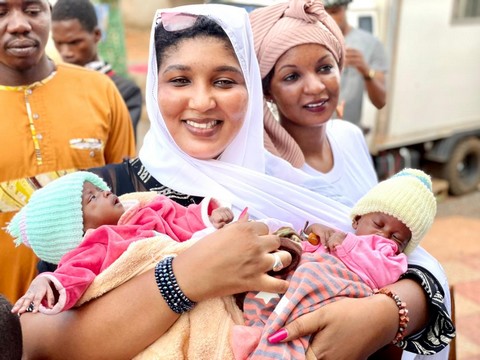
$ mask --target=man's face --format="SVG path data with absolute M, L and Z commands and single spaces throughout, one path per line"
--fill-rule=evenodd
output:
M 63 60 L 68 63 L 84 66 L 90 62 L 97 60 L 97 44 L 101 37 L 101 33 L 99 27 L 90 32 L 83 28 L 82 25 L 78 19 L 68 19 L 70 20 L 54 21 L 52 23 L 52 38 L 56 48 Z
M 37 65 L 44 54 L 44 50 L 48 40 L 50 25 L 50 7 L 46 0 L 0 0 L 0 71 L 5 68 L 21 71 L 28 70 Z

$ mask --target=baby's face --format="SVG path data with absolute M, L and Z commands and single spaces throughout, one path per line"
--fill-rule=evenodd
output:
M 380 212 L 376 212 L 358 216 L 353 222 L 353 226 L 356 231 L 355 235 L 378 235 L 396 242 L 401 253 L 404 250 L 410 240 L 412 235 L 411 232 L 406 225 L 394 217 Z
M 89 182 L 85 182 L 83 188 L 82 205 L 84 232 L 90 229 L 95 229 L 102 225 L 116 225 L 124 211 L 125 211 L 117 196 L 109 191 L 102 190 Z

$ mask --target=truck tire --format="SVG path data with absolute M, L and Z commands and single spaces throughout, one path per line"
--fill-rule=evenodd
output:
M 449 183 L 449 192 L 453 195 L 461 195 L 476 190 L 480 182 L 480 139 L 473 137 L 469 137 L 459 141 L 453 149 L 450 158 L 445 164 L 443 168 L 443 176 Z

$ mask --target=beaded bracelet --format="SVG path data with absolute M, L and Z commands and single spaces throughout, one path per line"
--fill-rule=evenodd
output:
M 162 296 L 171 310 L 178 314 L 181 314 L 190 310 L 197 304 L 192 301 L 183 293 L 178 284 L 172 268 L 173 256 L 170 256 L 158 262 L 155 268 L 155 278 L 157 286 Z
M 399 316 L 399 327 L 397 332 L 391 344 L 395 345 L 402 341 L 409 321 L 408 311 L 406 303 L 401 301 L 400 297 L 389 289 L 387 288 L 380 289 L 375 289 L 373 294 L 383 294 L 388 296 L 394 300 L 399 310 L 398 312 Z

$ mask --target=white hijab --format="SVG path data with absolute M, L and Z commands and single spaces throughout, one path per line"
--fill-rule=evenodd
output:
M 260 73 L 254 50 L 253 41 L 248 15 L 245 10 L 236 7 L 221 5 L 190 5 L 157 11 L 151 32 L 146 94 L 146 104 L 151 126 L 145 137 L 139 156 L 147 170 L 162 184 L 180 192 L 191 195 L 215 197 L 230 203 L 237 214 L 247 206 L 253 219 L 273 217 L 291 223 L 299 230 L 307 219 L 311 222 L 322 222 L 346 231 L 352 230 L 349 215 L 350 208 L 338 201 L 344 200 L 340 194 L 336 194 L 333 187 L 320 178 L 314 177 L 294 168 L 287 162 L 268 153 L 263 147 L 263 114 L 262 91 Z M 207 16 L 221 26 L 228 36 L 232 44 L 244 75 L 249 95 L 249 102 L 243 127 L 218 159 L 200 160 L 193 158 L 182 151 L 176 144 L 167 129 L 158 105 L 157 93 L 158 79 L 154 39 L 156 22 L 162 12 L 177 12 Z

